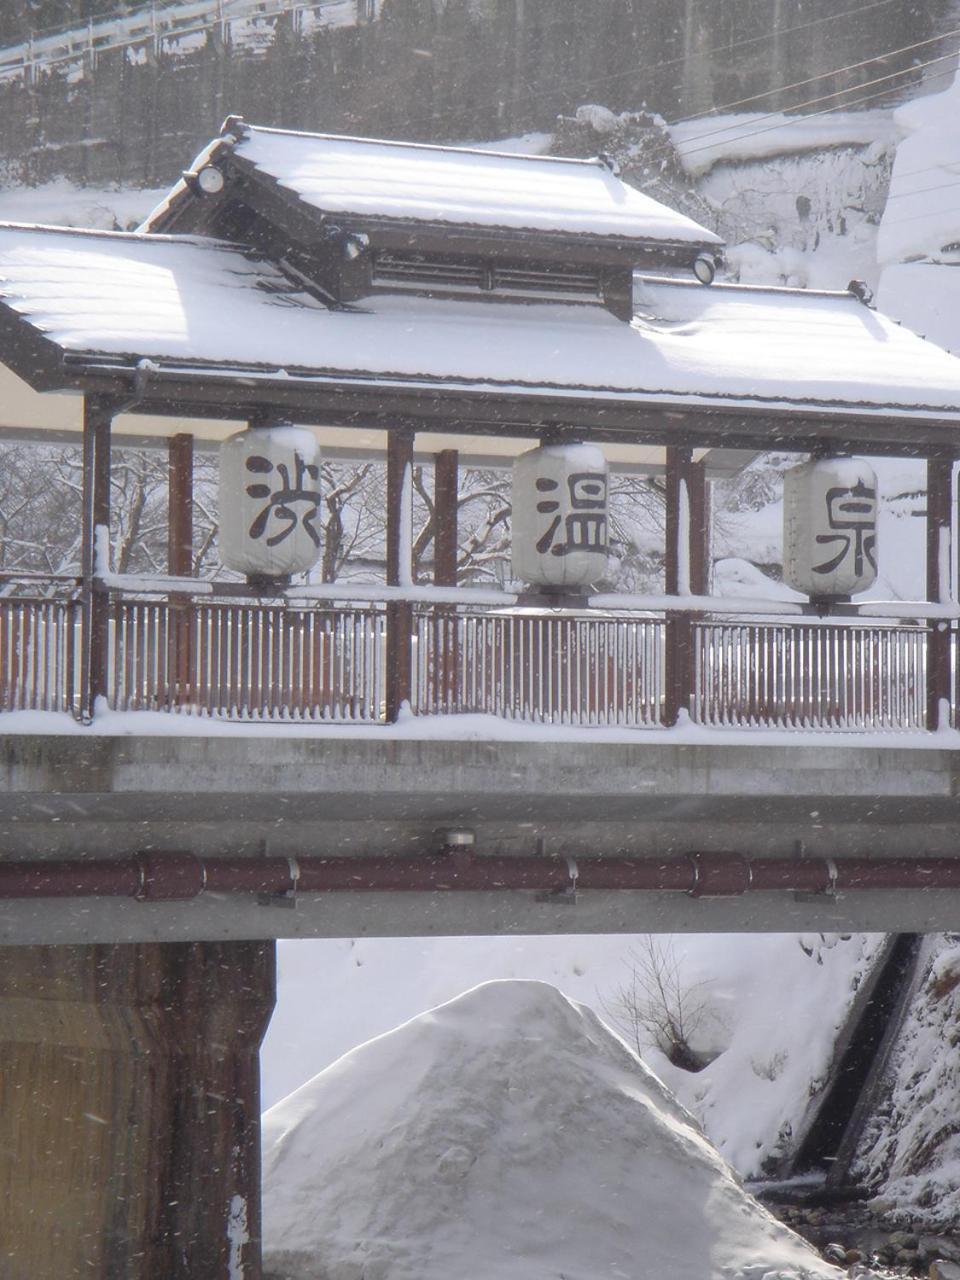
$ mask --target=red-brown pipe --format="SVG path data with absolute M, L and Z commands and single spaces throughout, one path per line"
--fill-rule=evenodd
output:
M 876 859 L 747 859 L 735 853 L 695 853 L 669 860 L 630 858 L 478 857 L 460 850 L 412 858 L 392 857 L 217 858 L 204 861 L 184 852 L 152 853 L 114 860 L 90 859 L 0 863 L 0 899 L 130 897 L 143 901 L 185 901 L 206 893 L 278 895 L 293 893 L 369 892 L 528 891 L 548 896 L 573 890 L 685 892 L 694 897 L 740 896 L 748 892 L 810 892 L 929 889 L 960 889 L 960 858 Z

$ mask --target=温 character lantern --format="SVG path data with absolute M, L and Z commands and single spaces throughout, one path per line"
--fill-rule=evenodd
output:
M 310 569 L 319 559 L 321 540 L 317 522 L 322 495 L 319 486 L 320 456 L 315 436 L 308 430 L 284 424 L 250 428 L 231 436 L 221 447 L 219 497 L 219 551 L 223 565 L 253 578 L 284 578 Z
M 585 444 L 544 445 L 520 456 L 514 463 L 512 502 L 512 576 L 532 585 L 555 589 L 573 589 L 587 587 L 601 578 L 606 568 L 608 551 L 608 477 L 606 460 L 598 447 Z
M 815 459 L 785 472 L 783 501 L 784 579 L 792 588 L 818 599 L 843 598 L 865 591 L 874 584 L 877 574 L 877 484 L 875 472 L 862 460 L 850 458 Z

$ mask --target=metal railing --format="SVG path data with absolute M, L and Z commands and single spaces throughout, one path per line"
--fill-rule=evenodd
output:
M 857 622 L 700 622 L 695 625 L 693 692 L 694 718 L 701 723 L 714 726 L 837 729 L 883 731 L 923 729 L 926 725 L 926 678 L 927 628 L 920 624 L 873 625 Z
M 381 720 L 383 700 L 385 624 L 383 610 L 372 606 L 319 609 L 257 603 L 117 601 L 113 602 L 109 665 L 111 706 L 121 710 L 170 710 L 245 719 L 269 718 L 372 722 Z
M 76 706 L 80 611 L 78 600 L 71 598 L 45 598 L 40 595 L 0 596 L 0 711 L 30 710 L 72 712 Z
M 416 652 L 413 709 L 420 714 L 487 713 L 514 720 L 567 725 L 653 725 L 658 723 L 663 684 L 664 626 L 662 619 L 627 616 L 610 617 L 573 613 L 556 614 L 525 611 L 476 613 L 442 606 L 418 614 L 415 621 Z
M 150 710 L 241 720 L 298 720 L 378 724 L 406 698 L 414 715 L 485 714 L 522 722 L 563 726 L 654 727 L 677 720 L 677 707 L 704 726 L 896 733 L 957 724 L 958 664 L 957 623 L 933 619 L 788 616 L 743 618 L 675 609 L 550 608 L 471 601 L 419 598 L 400 611 L 375 596 L 378 589 L 357 589 L 367 600 L 297 597 L 264 600 L 243 587 L 212 583 L 186 591 L 183 579 L 167 587 L 100 590 L 105 606 L 102 690 L 110 707 L 122 711 Z M 74 582 L 20 582 L 0 596 L 0 711 L 32 710 L 82 713 L 84 606 Z

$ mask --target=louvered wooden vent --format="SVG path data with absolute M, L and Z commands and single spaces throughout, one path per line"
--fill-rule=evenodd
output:
M 466 258 L 378 251 L 374 258 L 372 284 L 379 287 L 402 288 L 433 293 L 488 293 L 509 297 L 602 302 L 603 296 L 599 274 L 558 265 L 501 264 Z

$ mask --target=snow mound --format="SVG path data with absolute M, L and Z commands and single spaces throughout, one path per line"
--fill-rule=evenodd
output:
M 486 983 L 352 1051 L 265 1114 L 263 1125 L 265 1275 L 278 1280 L 480 1280 L 631 1280 L 670 1276 L 671 1280 L 826 1280 L 839 1274 L 746 1194 L 687 1113 L 633 1052 L 592 1013 L 544 982 L 509 980 Z

